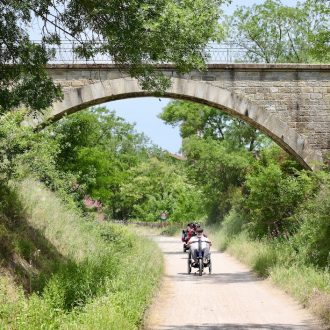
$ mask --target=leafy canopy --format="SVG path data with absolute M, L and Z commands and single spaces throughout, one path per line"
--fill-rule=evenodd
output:
M 180 126 L 180 134 L 182 138 L 187 138 L 196 135 L 203 138 L 209 138 L 220 141 L 225 140 L 230 143 L 232 148 L 238 149 L 236 148 L 246 147 L 249 151 L 258 150 L 262 144 L 266 143 L 265 137 L 258 131 L 241 120 L 234 118 L 231 116 L 218 109 L 196 103 L 176 100 L 169 103 L 163 110 L 159 117 L 168 124 L 174 126 Z
M 205 68 L 205 47 L 209 41 L 222 39 L 222 30 L 218 22 L 221 12 L 219 6 L 224 0 L 115 0 L 2 0 L 0 4 L 0 113 L 23 104 L 36 110 L 44 109 L 61 97 L 60 89 L 47 77 L 44 66 L 54 55 L 52 51 L 48 51 L 49 45 L 58 44 L 65 38 L 78 44 L 76 51 L 77 55 L 83 58 L 91 59 L 98 54 L 109 56 L 132 76 L 138 78 L 143 88 L 160 91 L 169 86 L 169 79 L 154 69 L 152 63 L 174 63 L 178 71 L 183 72 Z M 42 41 L 40 45 L 33 44 L 29 38 L 28 31 L 37 20 L 41 27 L 40 32 Z
M 201 191 L 189 182 L 182 168 L 176 164 L 171 164 L 165 161 L 161 161 L 156 158 L 152 158 L 131 169 L 130 174 L 131 180 L 122 185 L 121 192 L 123 203 L 127 205 L 128 212 L 128 216 L 134 218 L 150 221 L 155 221 L 161 212 L 166 211 L 169 215 L 169 220 L 177 222 L 188 222 L 192 220 L 199 220 L 204 213 L 203 200 Z
M 302 62 L 322 62 L 327 63 L 330 59 L 330 25 L 329 20 L 330 8 L 326 1 L 320 0 L 308 0 L 302 3 L 298 3 L 296 7 L 285 6 L 278 0 L 266 0 L 264 3 L 250 7 L 240 6 L 227 21 L 230 40 L 231 39 L 247 50 L 247 60 L 255 62 L 263 61 L 267 63 L 282 62 L 289 62 L 293 63 Z

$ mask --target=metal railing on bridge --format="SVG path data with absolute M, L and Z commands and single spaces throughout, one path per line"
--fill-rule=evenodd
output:
M 62 41 L 61 45 L 50 45 L 48 48 L 52 50 L 54 56 L 49 62 L 49 64 L 114 64 L 114 60 L 108 55 L 102 54 L 96 54 L 93 58 L 87 59 L 78 56 L 75 50 L 82 45 L 74 42 L 66 41 Z M 244 48 L 232 42 L 226 42 L 220 44 L 210 45 L 205 49 L 205 53 L 207 57 L 207 64 L 237 63 L 247 62 L 247 50 Z M 34 43 L 40 43 L 40 41 L 34 41 Z

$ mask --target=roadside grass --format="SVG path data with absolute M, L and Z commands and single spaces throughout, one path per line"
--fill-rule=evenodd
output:
M 182 229 L 182 225 L 178 223 L 169 223 L 166 227 L 162 228 L 161 229 L 160 233 L 161 235 L 172 236 L 180 236 L 180 232 Z
M 134 231 L 142 235 L 155 235 L 174 236 L 178 236 L 179 238 L 183 225 L 179 223 L 167 223 L 166 225 L 162 226 L 158 223 L 151 223 L 145 222 L 141 223 L 137 222 L 130 222 L 126 223 L 131 227 L 134 228 Z
M 330 323 L 330 271 L 322 271 L 309 266 L 294 264 L 288 267 L 277 265 L 272 268 L 270 274 L 271 280 L 287 292 L 293 296 L 304 306 L 311 309 L 313 312 L 324 320 L 329 327 Z
M 161 277 L 163 264 L 162 255 L 156 244 L 146 238 L 138 237 L 127 228 L 109 223 L 101 223 L 84 219 L 78 210 L 66 208 L 54 194 L 32 179 L 28 179 L 12 186 L 12 190 L 17 191 L 22 208 L 22 214 L 29 225 L 49 242 L 49 250 L 54 250 L 60 256 L 56 261 L 56 267 L 52 267 L 52 258 L 47 258 L 48 266 L 52 270 L 34 292 L 28 294 L 22 287 L 13 281 L 20 278 L 11 276 L 18 269 L 10 270 L 4 262 L 0 266 L 0 329 L 138 329 L 149 300 Z M 39 268 L 35 261 L 36 282 L 41 281 L 38 275 L 43 273 L 43 267 Z M 40 252 L 35 259 L 42 258 L 45 251 L 34 243 L 33 248 Z M 7 264 L 11 264 L 12 253 L 8 253 L 9 260 Z M 21 233 L 17 230 L 17 243 Z
M 141 243 L 137 245 L 134 253 L 127 258 L 122 258 L 121 270 L 114 280 L 108 280 L 106 293 L 101 297 L 87 305 L 77 314 L 71 314 L 62 325 L 65 329 L 136 329 L 142 320 L 142 316 L 152 296 L 154 289 L 157 285 L 161 274 L 162 266 L 160 263 L 162 256 L 160 252 L 155 250 L 155 244 L 140 237 L 136 239 Z
M 287 242 L 267 242 L 266 240 L 254 241 L 249 238 L 247 234 L 243 231 L 239 233 L 231 234 L 226 225 L 221 228 L 217 227 L 208 227 L 208 231 L 215 246 L 221 250 L 224 250 L 236 258 L 243 263 L 247 265 L 261 277 L 268 278 L 274 283 L 296 299 L 299 303 L 308 308 L 317 316 L 323 320 L 329 327 L 330 323 L 330 273 L 328 269 L 323 270 L 303 263 L 296 254 Z

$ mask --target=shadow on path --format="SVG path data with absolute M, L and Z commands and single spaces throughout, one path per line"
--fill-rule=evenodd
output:
M 163 254 L 168 255 L 181 255 L 185 257 L 185 259 L 187 259 L 187 255 L 186 257 L 185 254 L 181 251 L 182 252 L 174 251 L 170 251 L 164 252 L 163 250 Z
M 177 275 L 165 275 L 170 279 L 176 281 L 181 281 L 201 279 L 201 283 L 216 284 L 228 284 L 233 283 L 254 282 L 262 281 L 263 280 L 258 278 L 249 272 L 247 271 L 243 272 L 227 273 L 218 273 L 208 274 L 208 269 L 204 270 L 207 272 L 203 276 L 199 276 L 194 274 L 194 268 L 191 274 L 185 273 L 177 273 Z
M 233 324 L 209 324 L 199 325 L 189 324 L 182 326 L 183 325 L 173 326 L 163 326 L 156 329 L 163 330 L 183 330 L 187 329 L 192 330 L 251 330 L 255 329 L 268 330 L 308 330 L 312 329 L 310 326 L 306 325 L 279 324 L 274 323 L 270 324 Z

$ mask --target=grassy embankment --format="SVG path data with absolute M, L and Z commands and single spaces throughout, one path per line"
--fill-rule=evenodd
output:
M 319 269 L 307 263 L 302 262 L 291 247 L 288 242 L 284 242 L 264 240 L 257 241 L 250 239 L 244 231 L 239 233 L 239 229 L 235 227 L 235 221 L 240 229 L 239 219 L 228 219 L 228 217 L 235 217 L 235 214 L 230 214 L 219 229 L 215 227 L 208 229 L 215 246 L 221 250 L 224 250 L 242 262 L 246 264 L 259 275 L 269 279 L 296 299 L 300 303 L 311 310 L 328 325 L 330 325 L 330 274 L 329 270 Z
M 134 235 L 126 228 L 105 223 L 83 219 L 77 210 L 68 210 L 55 195 L 33 180 L 27 180 L 9 189 L 2 187 L 2 202 L 0 206 L 0 249 L 1 253 L 0 274 L 0 329 L 137 329 L 147 304 L 159 280 L 162 270 L 162 255 L 154 243 Z

